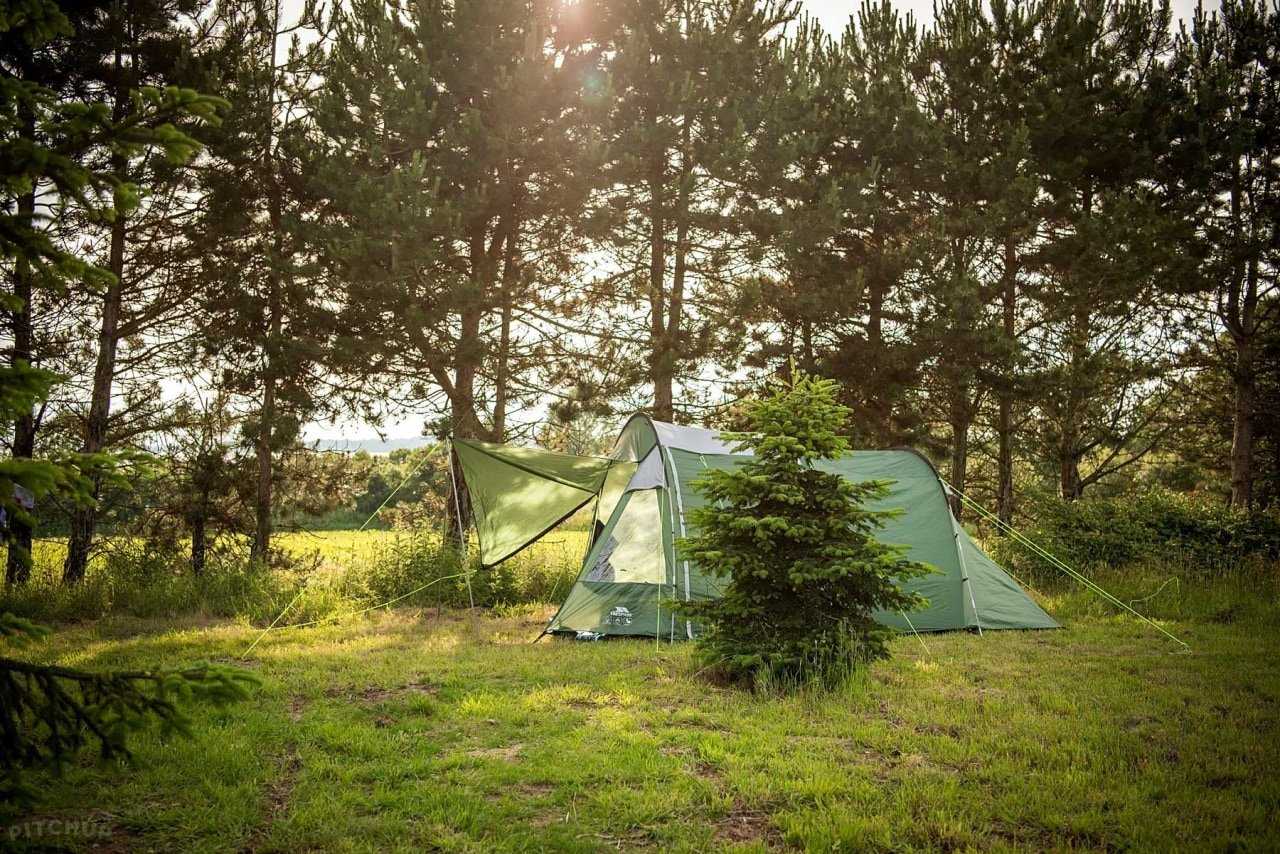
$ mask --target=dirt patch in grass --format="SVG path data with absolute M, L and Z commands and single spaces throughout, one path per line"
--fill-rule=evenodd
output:
M 555 789 L 554 785 L 546 783 L 526 783 L 520 783 L 515 790 L 521 795 L 527 797 L 542 797 L 552 793 Z
M 916 725 L 914 728 L 917 733 L 924 735 L 944 736 L 953 739 L 959 739 L 963 734 L 963 730 L 958 726 L 951 724 L 943 724 L 929 723 L 931 724 Z
M 717 781 L 721 779 L 722 775 L 720 770 L 716 766 L 704 761 L 697 761 L 692 764 L 691 769 L 693 774 L 701 779 Z
M 523 742 L 517 742 L 507 746 L 491 748 L 479 748 L 466 751 L 466 755 L 477 758 L 495 759 L 512 762 L 517 761 L 524 746 Z
M 754 842 L 762 842 L 769 848 L 781 847 L 782 838 L 780 832 L 764 812 L 747 807 L 740 803 L 735 803 L 729 814 L 715 823 L 713 840 L 721 845 Z
M 301 766 L 301 761 L 295 749 L 291 747 L 283 760 L 279 774 L 268 786 L 266 792 L 266 807 L 264 821 L 252 835 L 242 851 L 248 852 L 258 851 L 269 837 L 272 826 L 288 810 L 290 800 Z
M 425 682 L 412 682 L 402 685 L 393 687 L 369 686 L 359 690 L 340 688 L 330 688 L 325 691 L 325 696 L 331 698 L 354 699 L 368 705 L 380 704 L 396 698 L 414 694 L 430 696 L 438 696 L 441 686 Z
M 290 698 L 289 705 L 289 717 L 292 723 L 296 723 L 300 721 L 308 704 L 307 698 L 295 695 Z

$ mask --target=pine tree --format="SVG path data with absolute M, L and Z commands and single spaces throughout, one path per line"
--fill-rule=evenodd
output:
M 616 336 L 637 342 L 633 350 L 652 393 L 650 410 L 659 420 L 677 420 L 676 390 L 682 379 L 694 379 L 698 366 L 719 349 L 723 332 L 737 332 L 738 313 L 719 292 L 754 272 L 753 241 L 728 213 L 735 207 L 738 177 L 777 89 L 776 64 L 785 26 L 796 14 L 792 3 L 739 0 L 626 0 L 605 4 L 608 112 L 602 126 L 609 155 L 590 214 L 607 223 L 598 245 L 609 257 L 613 271 L 599 283 L 620 305 L 611 317 Z M 686 399 L 692 394 L 691 383 L 682 390 Z
M 281 5 L 239 0 L 223 4 L 216 46 L 209 58 L 213 80 L 232 105 L 225 122 L 207 138 L 210 163 L 202 172 L 204 203 L 195 238 L 203 248 L 199 339 L 203 364 L 217 376 L 216 384 L 234 395 L 246 410 L 241 439 L 254 455 L 254 523 L 250 557 L 260 562 L 269 560 L 276 507 L 276 480 L 283 452 L 294 446 L 306 421 L 349 406 L 359 392 L 344 384 L 343 363 L 335 356 L 336 287 L 315 259 L 308 228 L 318 205 L 307 185 L 312 166 L 304 107 L 318 44 L 285 46 L 285 34 L 297 26 L 320 25 L 313 5 L 301 10 L 299 22 L 282 19 Z
M 994 202 L 1004 190 L 993 167 L 999 162 L 997 70 L 993 26 L 981 3 L 971 0 L 949 0 L 936 7 L 936 22 L 921 44 L 921 64 L 930 69 L 919 81 L 921 99 L 933 132 L 933 143 L 928 149 L 925 186 L 931 214 L 920 278 L 921 316 L 913 336 L 929 357 L 930 404 L 948 431 L 949 464 L 948 481 L 961 492 L 968 490 L 968 468 L 973 429 L 990 386 L 989 380 L 1000 342 L 999 315 L 992 310 L 996 302 L 995 265 L 989 262 L 1000 251 L 1002 223 L 992 216 Z M 963 509 L 959 497 L 952 497 L 952 509 L 958 519 Z
M 991 382 L 995 405 L 993 430 L 995 434 L 997 478 L 995 502 L 998 519 L 1010 526 L 1015 507 L 1014 465 L 1016 440 L 1030 394 L 1024 379 L 1027 330 L 1037 321 L 1032 309 L 1035 280 L 1026 274 L 1026 256 L 1030 253 L 1039 225 L 1036 202 L 1040 184 L 1032 156 L 1026 112 L 1037 75 L 1035 59 L 1037 53 L 1036 24 L 1040 6 L 997 0 L 991 4 L 992 33 L 995 65 L 994 104 L 991 113 L 993 144 L 988 220 L 998 242 L 998 263 L 990 265 L 998 278 L 994 287 L 999 308 L 999 337 L 992 354 Z
M 315 143 L 311 187 L 325 202 L 313 236 L 317 254 L 343 288 L 340 347 L 371 381 L 443 416 L 435 433 L 501 441 L 511 432 L 510 414 L 550 393 L 563 401 L 590 384 L 582 374 L 606 375 L 614 366 L 597 300 L 580 287 L 591 220 L 581 215 L 587 194 L 596 181 L 602 149 L 591 117 L 600 102 L 599 44 L 575 7 L 550 7 L 524 0 L 470 0 L 458 4 L 426 3 L 401 11 L 379 2 L 357 2 L 338 13 L 312 120 Z M 465 517 L 466 496 L 455 502 Z
M 127 436 L 111 436 L 113 402 L 124 400 L 125 407 L 116 420 L 134 422 L 129 431 L 142 432 L 137 422 L 148 418 L 160 356 L 173 354 L 169 343 L 183 334 L 176 330 L 194 295 L 189 252 L 183 252 L 190 224 L 189 171 L 143 148 L 133 151 L 93 149 L 85 153 L 95 167 L 110 171 L 117 181 L 145 188 L 130 211 L 119 210 L 108 223 L 81 222 L 82 234 L 103 232 L 104 254 L 100 264 L 112 275 L 91 315 L 75 334 L 96 342 L 87 387 L 80 451 L 90 455 L 108 451 Z M 61 58 L 70 88 L 102 92 L 114 121 L 122 121 L 139 109 L 135 94 L 139 88 L 192 84 L 196 75 L 189 47 L 194 36 L 183 21 L 196 7 L 194 0 L 129 0 L 97 7 L 79 20 L 73 46 Z M 72 511 L 64 580 L 72 584 L 83 578 L 102 502 L 102 477 L 94 475 L 95 501 Z M 185 132 L 199 134 L 199 121 L 179 121 Z M 133 381 L 122 387 L 124 376 Z
M 1037 417 L 1034 431 L 1040 456 L 1055 460 L 1059 495 L 1067 501 L 1078 499 L 1089 485 L 1144 458 L 1166 432 L 1160 416 L 1167 395 L 1171 327 L 1166 316 L 1154 310 L 1162 297 L 1161 280 L 1177 273 L 1179 254 L 1169 251 L 1178 223 L 1154 190 L 1158 153 L 1166 146 L 1169 119 L 1166 100 L 1148 84 L 1158 76 L 1169 47 L 1170 7 L 1138 0 L 1073 0 L 1047 4 L 1041 26 L 1040 74 L 1028 112 L 1031 149 L 1041 181 L 1041 236 L 1027 265 L 1042 279 L 1039 330 L 1029 349 L 1035 370 Z
M 681 554 L 711 575 L 727 581 L 720 599 L 692 604 L 686 610 L 704 626 L 698 645 L 707 661 L 734 678 L 831 681 L 856 666 L 887 655 L 884 630 L 872 618 L 877 610 L 910 610 L 921 604 L 919 597 L 905 592 L 896 583 L 931 571 L 926 566 L 906 559 L 900 549 L 874 539 L 887 513 L 865 509 L 865 502 L 885 496 L 887 484 L 880 482 L 855 483 L 822 469 L 821 462 L 841 457 L 850 447 L 842 431 L 850 411 L 838 403 L 836 382 L 799 374 L 786 386 L 747 404 L 744 414 L 749 433 L 728 436 L 752 456 L 731 470 L 708 470 L 694 483 L 707 502 L 689 514 L 695 533 L 677 543 Z
M 176 164 L 191 157 L 198 144 L 172 122 L 189 118 L 215 122 L 221 102 L 188 89 L 144 87 L 132 91 L 127 112 L 122 112 L 105 103 L 67 100 L 41 82 L 20 76 L 32 66 L 17 65 L 0 73 L 4 134 L 0 147 L 5 165 L 4 200 L 0 215 L 0 246 L 18 274 L 19 293 L 5 294 L 5 309 L 21 313 L 36 291 L 94 288 L 110 293 L 119 281 L 112 270 L 92 264 L 54 242 L 35 211 L 21 201 L 39 188 L 57 194 L 61 214 L 74 209 L 97 221 L 113 224 L 138 206 L 140 190 L 114 166 L 150 147 Z M 92 506 L 97 485 L 83 473 L 97 470 L 105 461 L 93 452 L 60 463 L 17 455 L 5 463 L 0 482 L 0 508 L 30 525 L 28 509 L 15 498 L 15 486 L 25 490 L 33 502 L 60 492 L 73 496 L 81 507 Z M 12 422 L 28 416 L 59 378 L 16 357 L 0 377 L 0 419 Z M 71 22 L 54 4 L 36 3 L 5 22 L 6 39 L 38 52 L 53 40 L 71 36 Z M 110 162 L 98 168 L 94 157 L 105 152 Z M 19 542 L 19 560 L 26 560 Z M 10 580 L 22 580 L 17 572 Z
M 1280 151 L 1280 87 L 1275 74 L 1280 64 L 1280 16 L 1274 7 L 1256 0 L 1227 0 L 1215 16 L 1198 9 L 1189 29 L 1181 31 L 1171 72 L 1179 96 L 1175 151 L 1169 162 L 1169 192 L 1181 207 L 1191 233 L 1187 267 L 1195 272 L 1188 290 L 1197 298 L 1186 302 L 1201 321 L 1200 349 L 1207 364 L 1231 378 L 1232 439 L 1230 453 L 1230 504 L 1248 508 L 1254 501 L 1255 433 L 1268 414 L 1260 399 L 1265 342 L 1274 339 L 1280 326 L 1280 289 L 1275 280 L 1277 213 L 1280 208 L 1280 176 L 1277 172 L 1277 155 Z
M 37 187 L 50 186 L 67 205 L 76 205 L 108 223 L 135 208 L 140 191 L 113 168 L 93 169 L 90 155 L 103 149 L 125 159 L 152 145 L 177 163 L 193 155 L 197 143 L 169 122 L 189 115 L 215 122 L 220 102 L 185 89 L 136 89 L 128 115 L 116 116 L 105 103 L 64 99 L 53 90 L 21 75 L 23 66 L 0 66 L 0 194 L 0 258 L 24 266 L 32 289 L 110 288 L 116 277 L 53 242 L 32 211 L 17 201 Z M 31 799 L 35 794 L 19 774 L 32 765 L 59 764 L 89 741 L 96 741 L 104 756 L 127 754 L 127 734 L 150 717 L 158 717 L 169 730 L 184 733 L 188 722 L 175 703 L 186 698 L 222 703 L 243 697 L 254 676 L 201 665 L 179 671 L 97 674 L 0 657 L 0 766 L 5 770 L 0 799 Z M 101 463 L 81 456 L 65 460 L 14 458 L 0 463 L 0 505 L 7 517 L 26 512 L 17 499 L 19 487 L 38 500 L 57 495 L 82 503 L 92 501 L 94 481 L 85 473 Z M 55 3 L 36 1 L 0 13 L 0 33 L 37 51 L 52 40 L 72 35 L 71 23 Z M 0 420 L 10 423 L 44 399 L 59 377 L 20 360 L 0 369 Z M 7 643 L 44 632 L 32 624 L 5 613 L 0 616 L 0 639 Z M 21 296 L 6 293 L 3 306 L 10 312 L 22 311 Z
M 920 431 L 919 407 L 912 394 L 919 382 L 920 350 L 909 339 L 912 293 L 907 283 L 920 249 L 922 182 L 930 129 L 917 103 L 914 71 L 920 40 L 913 20 L 901 16 L 889 3 L 864 3 L 836 43 L 810 20 L 790 34 L 782 58 L 786 78 L 771 90 L 772 107 L 745 163 L 750 169 L 740 193 L 741 219 L 763 245 L 766 262 L 779 272 L 745 292 L 754 323 L 748 365 L 785 372 L 788 362 L 840 380 L 842 400 L 852 407 L 854 437 L 861 446 L 912 443 Z

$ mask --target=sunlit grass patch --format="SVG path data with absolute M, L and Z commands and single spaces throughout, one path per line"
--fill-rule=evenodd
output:
M 93 667 L 154 665 L 211 657 L 252 668 L 264 685 L 253 701 L 228 710 L 197 712 L 197 740 L 163 743 L 150 731 L 138 736 L 136 768 L 79 763 L 48 785 L 47 814 L 71 815 L 90 807 L 110 816 L 114 833 L 132 848 L 303 850 L 762 850 L 781 847 L 867 849 L 1134 849 L 1266 847 L 1280 801 L 1273 769 L 1280 760 L 1280 671 L 1274 639 L 1262 624 L 1171 623 L 1194 644 L 1192 654 L 1172 654 L 1169 644 L 1131 618 L 1079 618 L 1060 631 L 930 635 L 926 652 L 912 636 L 895 639 L 892 658 L 839 690 L 765 697 L 709 684 L 699 676 L 689 646 L 620 641 L 589 644 L 546 639 L 534 644 L 539 622 L 527 611 L 505 616 L 408 607 L 331 625 L 271 633 L 242 663 L 238 657 L 258 631 L 229 621 L 192 621 L 174 628 L 138 620 L 65 629 L 32 651 L 39 658 Z

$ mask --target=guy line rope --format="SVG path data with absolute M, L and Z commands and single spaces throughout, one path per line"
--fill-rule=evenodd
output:
M 387 607 L 412 596 L 442 581 L 465 577 L 467 581 L 469 600 L 474 608 L 474 601 L 471 597 L 470 572 L 468 567 L 464 572 L 437 578 L 408 592 L 376 605 L 357 610 L 348 614 L 334 615 L 322 618 L 278 627 L 279 630 L 311 626 L 334 620 L 356 616 Z M 394 497 L 425 464 L 444 443 L 439 443 L 428 451 L 357 530 L 363 531 Z M 283 617 L 297 602 L 306 590 L 305 586 L 300 588 L 296 594 L 274 619 L 255 639 L 240 656 L 241 660 L 245 659 L 270 632 L 277 629 L 278 624 Z M 450 466 L 451 483 L 456 490 L 451 461 Z M 457 495 L 455 490 L 455 505 L 457 501 Z M 461 515 L 459 511 L 459 522 L 461 525 Z
M 1053 566 L 1077 581 L 1109 602 L 1138 618 L 1181 646 L 1183 652 L 1190 652 L 1190 646 L 1153 620 L 1111 594 L 1096 583 L 1023 535 L 1011 526 L 944 480 L 943 482 L 947 490 L 959 497 L 963 504 L 978 512 L 984 518 L 995 523 L 997 527 Z

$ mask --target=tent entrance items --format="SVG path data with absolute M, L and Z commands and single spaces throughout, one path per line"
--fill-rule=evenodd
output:
M 609 457 L 585 457 L 456 439 L 454 445 L 471 496 L 483 564 L 494 565 L 528 546 L 569 515 L 594 502 L 594 519 L 588 549 L 576 581 L 546 631 L 694 638 L 698 626 L 680 619 L 671 607 L 672 600 L 693 600 L 717 597 L 718 581 L 678 555 L 674 541 L 688 532 L 687 513 L 704 502 L 692 483 L 705 468 L 729 469 L 743 459 L 712 430 L 671 425 L 638 413 L 626 423 Z M 930 462 L 912 450 L 856 451 L 820 467 L 857 481 L 890 480 L 890 494 L 875 506 L 902 511 L 882 528 L 879 539 L 906 546 L 910 558 L 933 565 L 938 571 L 908 583 L 929 600 L 928 607 L 910 614 L 879 613 L 876 619 L 894 629 L 922 631 L 1054 628 L 1058 626 L 1014 581 L 971 540 L 952 515 L 942 483 Z

